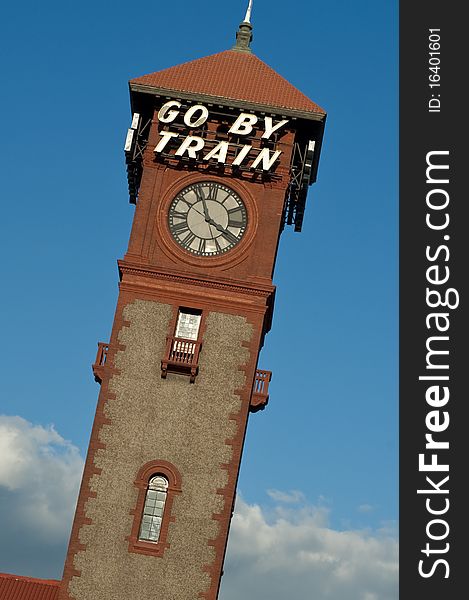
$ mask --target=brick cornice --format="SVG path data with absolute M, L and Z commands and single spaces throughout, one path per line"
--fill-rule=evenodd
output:
M 258 297 L 267 299 L 274 294 L 276 289 L 274 285 L 261 282 L 246 282 L 228 281 L 217 278 L 211 278 L 207 275 L 203 279 L 199 276 L 180 273 L 167 270 L 161 270 L 149 265 L 144 265 L 126 260 L 118 260 L 118 264 L 121 281 L 123 281 L 125 275 L 129 275 L 168 282 L 207 288 L 228 291 L 232 293 Z M 125 282 L 120 285 L 125 287 Z

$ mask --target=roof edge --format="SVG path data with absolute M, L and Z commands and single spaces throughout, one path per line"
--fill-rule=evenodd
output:
M 155 95 L 166 96 L 192 100 L 199 100 L 208 103 L 233 106 L 239 108 L 245 108 L 248 106 L 264 112 L 321 122 L 325 122 L 327 114 L 323 111 L 306 111 L 279 106 L 259 104 L 255 102 L 238 100 L 227 97 L 219 96 L 213 96 L 208 94 L 187 92 L 180 90 L 168 88 L 161 88 L 148 85 L 137 84 L 130 80 L 129 85 L 131 91 Z
M 61 580 L 51 579 L 41 579 L 25 576 L 0 572 L 0 578 L 9 578 L 26 582 L 42 584 L 54 586 L 58 586 L 61 584 Z

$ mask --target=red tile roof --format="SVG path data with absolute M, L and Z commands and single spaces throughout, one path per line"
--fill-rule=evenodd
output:
M 228 50 L 137 78 L 130 80 L 130 86 L 147 86 L 163 90 L 201 94 L 219 99 L 236 100 L 266 106 L 319 114 L 326 112 L 265 63 L 253 54 L 234 50 Z
M 0 600 L 57 600 L 58 596 L 60 581 L 56 580 L 45 580 L 0 573 Z

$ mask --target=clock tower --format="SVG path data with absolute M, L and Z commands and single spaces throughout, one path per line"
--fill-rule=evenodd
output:
M 217 599 L 248 416 L 267 404 L 270 372 L 257 370 L 258 356 L 271 323 L 275 292 L 272 280 L 280 233 L 287 224 L 301 230 L 308 186 L 315 181 L 326 113 L 251 52 L 252 29 L 249 8 L 233 49 L 130 80 L 132 119 L 125 143 L 130 202 L 136 205 L 128 249 L 119 264 L 120 290 L 109 344 L 100 343 L 93 373 L 101 388 L 58 600 L 176 600 Z

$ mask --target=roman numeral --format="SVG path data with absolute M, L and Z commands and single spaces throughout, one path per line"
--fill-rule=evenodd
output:
M 189 247 L 192 243 L 195 240 L 196 236 L 192 231 L 189 231 L 189 233 L 182 241 L 186 247 Z
M 198 200 L 201 201 L 205 199 L 205 195 L 201 188 L 200 187 L 196 187 L 194 191 Z
M 171 214 L 172 218 L 180 218 L 185 220 L 187 216 L 187 212 L 185 213 L 179 212 L 177 211 L 173 211 Z
M 207 200 L 216 200 L 218 189 L 216 185 L 210 183 L 208 191 Z
M 222 234 L 224 237 L 232 243 L 235 244 L 238 242 L 238 238 L 232 233 L 229 231 L 227 230 L 222 233 Z
M 198 253 L 205 253 L 206 251 L 206 240 L 202 238 L 199 241 Z
M 172 228 L 173 232 L 178 234 L 182 234 L 189 230 L 188 224 L 185 220 L 184 222 L 173 224 Z
M 238 228 L 243 228 L 244 226 L 244 225 L 243 221 L 231 220 L 228 221 L 228 225 L 229 227 Z
M 236 207 L 227 211 L 229 216 L 229 221 L 228 225 L 232 227 L 241 228 L 245 226 L 242 209 L 240 207 Z
M 178 199 L 183 202 L 188 206 L 188 209 L 192 208 L 193 204 L 187 200 L 187 199 L 183 197 L 179 197 Z

